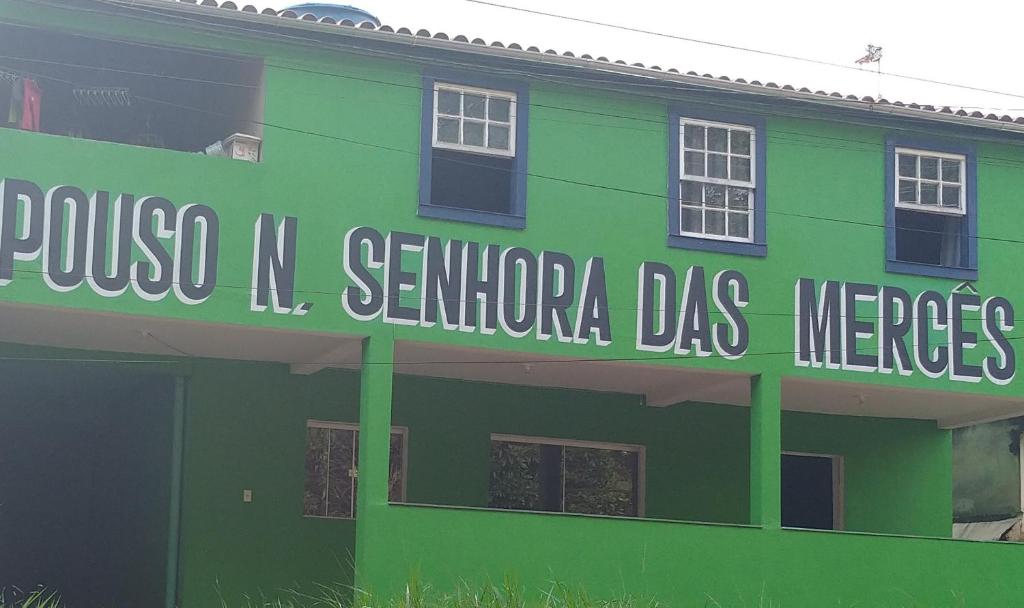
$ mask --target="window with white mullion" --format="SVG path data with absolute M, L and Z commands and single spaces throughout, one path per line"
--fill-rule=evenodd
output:
M 682 148 L 680 158 L 679 235 L 744 242 L 753 241 L 753 205 L 755 177 L 754 168 L 754 130 L 746 126 L 690 120 L 683 118 L 680 122 Z
M 959 155 L 912 149 L 898 148 L 895 155 L 895 199 L 897 208 L 910 209 L 924 212 L 954 215 L 966 215 L 966 157 Z
M 434 94 L 434 124 L 433 147 L 481 153 L 496 156 L 515 156 L 515 109 L 516 97 L 514 93 L 436 83 Z

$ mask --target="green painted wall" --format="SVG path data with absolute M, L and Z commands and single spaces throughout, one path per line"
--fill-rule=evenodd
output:
M 1 292 L 5 301 L 227 323 L 301 331 L 336 332 L 580 357 L 645 359 L 656 355 L 635 350 L 637 267 L 646 260 L 668 263 L 681 274 L 692 264 L 704 265 L 709 276 L 726 267 L 744 272 L 750 282 L 751 302 L 744 312 L 752 328 L 749 354 L 735 362 L 719 357 L 651 361 L 660 365 L 680 365 L 995 395 L 1016 394 L 1019 388 L 930 378 L 796 367 L 793 363 L 793 288 L 798 276 L 897 285 L 913 294 L 928 288 L 947 294 L 958 281 L 884 273 L 883 150 L 887 133 L 962 138 L 942 128 L 909 124 L 887 129 L 854 118 L 821 112 L 801 114 L 791 107 L 743 106 L 733 96 L 706 102 L 712 109 L 758 111 L 766 114 L 769 257 L 763 259 L 674 249 L 665 246 L 668 106 L 694 107 L 697 98 L 657 99 L 645 94 L 627 95 L 532 80 L 529 131 L 528 227 L 522 231 L 418 218 L 421 75 L 425 66 L 415 61 L 386 60 L 263 39 L 156 25 L 143 19 L 81 14 L 57 7 L 24 12 L 20 2 L 2 0 L 0 18 L 49 24 L 72 24 L 79 31 L 260 56 L 266 60 L 264 159 L 258 165 L 190 154 L 6 130 L 0 134 L 3 175 L 33 180 L 46 190 L 56 184 L 166 196 L 178 206 L 199 201 L 215 208 L 221 221 L 218 287 L 207 302 L 189 307 L 172 298 L 146 303 L 130 292 L 114 300 L 98 296 L 85 287 L 66 293 L 51 292 L 39 277 L 39 260 L 19 262 L 17 278 Z M 351 320 L 339 306 L 338 295 L 349 283 L 339 263 L 344 233 L 358 225 L 512 246 L 564 251 L 580 262 L 593 255 L 605 258 L 614 343 L 605 347 L 444 330 Z M 1000 210 L 1015 209 L 1024 185 L 1024 152 L 1017 146 L 987 142 L 978 134 L 980 273 L 976 286 L 983 296 L 1004 295 L 1014 302 L 1024 301 L 1024 287 L 1006 280 L 1020 245 L 1011 241 L 1024 231 L 1024 217 Z M 298 217 L 297 299 L 315 304 L 308 316 L 249 311 L 254 220 L 263 211 Z M 968 356 L 974 363 L 992 351 L 984 342 Z M 839 222 L 803 217 L 807 215 L 844 220 Z
M 750 280 L 751 352 L 740 360 L 681 358 L 650 363 L 841 381 L 1019 397 L 1020 382 L 1007 386 L 799 367 L 793 364 L 793 284 L 798 277 L 859 281 L 949 292 L 958 282 L 884 273 L 883 144 L 887 133 L 946 136 L 949 130 L 908 124 L 892 129 L 825 112 L 794 116 L 791 107 L 759 107 L 766 115 L 769 256 L 759 259 L 666 248 L 667 99 L 614 94 L 533 80 L 531 94 L 527 230 L 513 231 L 417 218 L 421 65 L 411 60 L 380 60 L 271 39 L 240 38 L 229 31 L 167 26 L 134 17 L 75 13 L 69 5 L 26 8 L 23 2 L 0 0 L 0 18 L 154 43 L 255 55 L 267 59 L 264 161 L 257 165 L 195 155 L 12 131 L 0 131 L 0 172 L 50 187 L 59 184 L 166 196 L 178 205 L 201 201 L 215 208 L 220 218 L 219 280 L 214 296 L 200 305 L 142 301 L 130 293 L 112 301 L 85 289 L 54 293 L 39 278 L 39 261 L 18 262 L 16 280 L 0 289 L 3 302 L 211 322 L 594 358 L 645 359 L 634 347 L 637 266 L 647 260 L 665 262 L 681 273 L 692 264 L 741 270 Z M 378 505 L 360 527 L 375 544 L 363 565 L 370 584 L 395 590 L 414 565 L 441 583 L 514 570 L 533 587 L 553 577 L 588 584 L 597 593 L 628 589 L 703 604 L 703 593 L 752 603 L 762 589 L 791 607 L 834 605 L 839 598 L 870 606 L 907 604 L 907 596 L 940 605 L 962 590 L 973 605 L 1008 605 L 1022 560 L 1018 547 L 864 536 Z M 356 417 L 358 376 L 334 373 L 292 377 L 284 367 L 205 361 L 190 379 L 186 442 L 181 595 L 187 605 L 208 605 L 219 587 L 229 598 L 345 574 L 354 532 L 352 523 L 301 519 L 302 457 L 305 418 Z M 388 325 L 350 320 L 337 302 L 347 284 L 341 268 L 342 235 L 356 225 L 569 253 L 578 260 L 597 255 L 605 257 L 614 342 L 606 347 Z M 709 451 L 723 456 L 714 472 L 657 464 L 649 472 L 664 493 L 649 491 L 651 515 L 746 521 L 746 412 L 700 406 L 641 411 L 634 397 L 538 391 L 485 389 L 402 380 L 395 383 L 395 421 L 432 430 L 411 436 L 410 499 L 480 504 L 481 490 L 449 475 L 454 453 L 481 456 L 490 424 L 629 437 L 649 431 L 653 453 L 668 462 Z M 784 448 L 843 452 L 852 484 L 865 498 L 848 506 L 850 528 L 945 535 L 950 506 L 948 434 L 923 423 L 784 416 Z M 1024 217 L 1016 212 L 1024 186 L 1024 152 L 1016 145 L 992 143 L 978 136 L 979 232 L 979 292 L 1024 302 L 1024 288 L 1015 277 Z M 263 211 L 299 217 L 297 299 L 316 304 L 306 317 L 249 311 L 253 221 Z M 729 97 L 711 101 L 717 109 L 752 110 Z M 984 343 L 971 355 L 974 362 L 991 351 Z M 244 488 L 254 489 L 254 503 L 241 503 Z M 697 99 L 680 97 L 671 101 L 684 107 Z M 823 216 L 855 222 L 835 222 L 801 216 Z M 478 468 L 465 479 L 484 479 Z
M 290 375 L 286 366 L 216 361 L 197 362 L 189 386 L 186 448 L 182 604 L 202 605 L 218 596 L 238 601 L 244 593 L 272 596 L 287 588 L 310 589 L 314 583 L 350 582 L 354 537 L 353 521 L 301 517 L 306 419 L 358 422 L 359 376 L 353 372 L 325 371 L 309 376 Z M 491 433 L 640 444 L 646 447 L 646 501 L 648 518 L 742 524 L 749 520 L 749 412 L 748 408 L 694 404 L 648 409 L 635 396 L 398 376 L 394 388 L 393 424 L 409 428 L 407 502 L 486 508 Z M 847 529 L 856 531 L 943 536 L 950 534 L 949 436 L 931 423 L 788 413 L 783 417 L 783 449 L 845 455 L 847 471 Z M 387 532 L 402 560 L 413 560 L 420 550 L 397 529 Z M 552 536 L 567 518 L 537 515 L 537 523 L 521 516 L 514 520 L 529 526 L 549 526 Z M 494 572 L 520 569 L 517 560 L 496 557 L 488 562 Z M 385 580 L 409 562 L 390 563 L 377 580 Z M 242 489 L 253 489 L 254 502 L 242 503 Z
M 843 455 L 845 494 L 845 529 L 849 531 L 947 537 L 951 535 L 952 491 L 951 463 L 952 455 L 950 431 L 938 429 L 933 422 L 786 412 L 783 416 L 783 449 L 789 451 Z
M 163 602 L 167 541 L 171 384 L 167 377 L 136 374 L 94 365 L 20 363 L 7 361 L 0 368 L 0 426 L 3 436 L 0 447 L 0 588 L 30 590 L 41 584 L 60 592 L 68 604 L 88 608 L 131 605 L 157 606 Z

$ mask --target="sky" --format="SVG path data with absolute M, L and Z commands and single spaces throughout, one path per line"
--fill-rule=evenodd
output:
M 982 0 L 977 3 L 905 0 L 882 2 L 818 0 L 737 0 L 596 2 L 579 0 L 486 0 L 499 4 L 678 36 L 856 67 L 855 60 L 864 55 L 868 43 L 883 47 L 882 71 L 891 75 L 877 75 L 875 64 L 860 70 L 838 68 L 578 22 L 486 5 L 470 0 L 341 0 L 373 13 L 385 24 L 480 38 L 565 51 L 679 69 L 832 91 L 933 105 L 984 109 L 1015 116 L 1024 115 L 1024 70 L 1020 69 L 1021 19 L 1024 15 L 1024 2 Z M 298 0 L 246 0 L 258 6 L 281 9 L 293 5 Z M 895 74 L 996 91 L 1001 94 L 905 79 Z

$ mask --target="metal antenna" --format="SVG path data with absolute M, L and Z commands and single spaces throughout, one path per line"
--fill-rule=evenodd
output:
M 866 45 L 866 54 L 855 61 L 856 64 L 861 65 L 872 63 L 876 64 L 876 68 L 878 81 L 878 98 L 882 98 L 881 85 L 881 73 L 882 47 L 870 44 Z

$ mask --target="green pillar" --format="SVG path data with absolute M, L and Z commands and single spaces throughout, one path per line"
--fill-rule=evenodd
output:
M 172 406 L 172 436 L 170 460 L 170 476 L 169 480 L 170 500 L 168 512 L 167 549 L 165 583 L 165 608 L 174 608 L 179 604 L 177 595 L 179 574 L 180 528 L 183 456 L 184 444 L 184 426 L 186 395 L 186 381 L 184 377 L 176 377 L 175 382 L 174 398 Z
M 362 347 L 362 360 L 360 393 L 358 475 L 356 526 L 356 588 L 366 589 L 371 574 L 374 552 L 388 551 L 388 547 L 376 541 L 374 532 L 382 526 L 381 520 L 388 502 L 390 441 L 392 405 L 392 385 L 394 366 L 394 340 L 391 334 L 380 334 L 364 339 Z
M 767 529 L 778 529 L 781 524 L 781 378 L 777 375 L 765 373 L 752 378 L 751 394 L 750 511 L 751 524 L 760 525 Z

